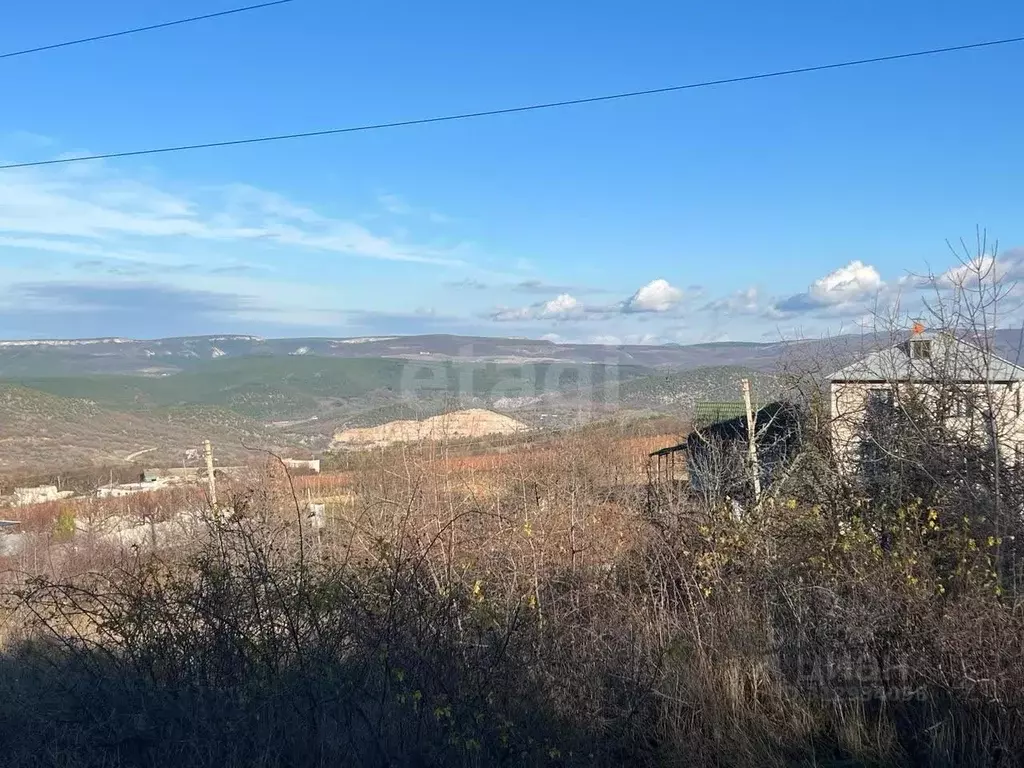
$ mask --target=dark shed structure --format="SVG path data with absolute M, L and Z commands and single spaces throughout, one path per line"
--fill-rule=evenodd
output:
M 748 435 L 748 421 L 740 403 L 740 414 L 703 424 L 701 417 L 714 408 L 698 408 L 693 430 L 684 442 L 650 453 L 657 461 L 658 480 L 675 483 L 677 461 L 684 462 L 691 488 L 700 493 L 718 489 L 736 498 L 749 493 L 749 470 L 747 465 Z M 777 401 L 759 408 L 754 414 L 758 461 L 763 486 L 767 486 L 792 459 L 799 447 L 801 418 L 800 410 L 792 403 Z M 728 411 L 723 404 L 701 404 L 718 406 L 718 412 Z

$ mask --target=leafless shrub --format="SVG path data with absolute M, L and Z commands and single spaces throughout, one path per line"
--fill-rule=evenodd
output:
M 1013 766 L 1024 752 L 1024 622 L 1015 560 L 1006 556 L 1019 486 L 1010 468 L 987 456 L 986 442 L 935 443 L 936 425 L 912 396 L 878 421 L 860 459 L 882 462 L 875 476 L 844 472 L 834 452 L 831 394 L 815 375 L 793 376 L 793 392 L 803 393 L 802 453 L 739 515 L 724 501 L 730 492 L 650 497 L 645 463 L 650 435 L 586 428 L 543 440 L 509 439 L 476 451 L 457 443 L 398 447 L 348 460 L 343 472 L 291 479 L 274 463 L 223 487 L 221 508 L 209 511 L 187 546 L 79 562 L 73 569 L 23 561 L 0 588 L 5 647 L 0 663 L 0 721 L 6 765 L 282 766 L 287 765 L 896 765 Z M 326 526 L 314 530 L 304 504 L 316 496 L 327 506 Z M 738 485 L 750 469 L 740 451 Z

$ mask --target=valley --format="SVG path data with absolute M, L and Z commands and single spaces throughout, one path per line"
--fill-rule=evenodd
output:
M 759 396 L 768 399 L 779 387 L 775 371 L 789 347 L 778 344 L 719 344 L 613 347 L 528 340 L 445 336 L 381 337 L 361 339 L 262 339 L 250 336 L 213 336 L 142 341 L 123 339 L 3 342 L 0 346 L 0 472 L 69 471 L 85 467 L 125 467 L 141 461 L 147 466 L 181 466 L 183 456 L 207 438 L 214 442 L 223 461 L 238 463 L 260 450 L 300 456 L 350 449 L 364 441 L 335 440 L 347 431 L 381 428 L 393 435 L 418 431 L 407 424 L 466 409 L 485 409 L 531 430 L 559 429 L 617 416 L 628 419 L 667 414 L 685 418 L 698 400 L 735 399 L 738 379 L 750 377 Z

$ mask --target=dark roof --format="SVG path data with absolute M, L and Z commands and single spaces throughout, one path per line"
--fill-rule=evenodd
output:
M 720 439 L 747 439 L 748 426 L 745 412 L 741 415 L 713 423 L 694 432 L 704 437 L 716 437 Z M 767 404 L 754 412 L 754 427 L 757 432 L 769 427 L 776 427 L 783 426 L 782 422 L 796 414 L 796 407 L 790 403 L 778 401 Z
M 705 429 L 717 423 L 740 417 L 745 418 L 745 403 L 741 401 L 702 401 L 695 404 L 694 415 L 692 421 L 692 427 L 695 431 Z M 660 449 L 649 454 L 651 457 L 668 455 L 680 451 L 685 450 L 687 445 L 685 441 L 679 444 Z
M 693 428 L 698 430 L 719 422 L 746 415 L 745 405 L 743 401 L 722 401 L 712 402 L 696 402 L 693 420 Z
M 700 437 L 712 437 L 725 440 L 738 439 L 746 440 L 748 428 L 744 405 L 741 414 L 717 421 L 694 429 L 684 442 L 649 453 L 651 457 L 668 455 L 676 452 L 688 450 L 693 439 Z M 796 406 L 788 402 L 777 401 L 766 405 L 754 412 L 755 430 L 760 430 L 769 425 L 781 428 L 788 428 L 796 414 Z
M 668 455 L 677 452 L 686 450 L 687 446 L 686 442 L 684 442 L 679 444 L 663 448 L 655 451 L 649 454 L 650 457 L 659 456 L 657 457 Z

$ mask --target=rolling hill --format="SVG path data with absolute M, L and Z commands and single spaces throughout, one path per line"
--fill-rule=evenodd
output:
M 698 401 L 728 401 L 740 399 L 739 381 L 745 378 L 750 380 L 754 398 L 757 402 L 765 403 L 778 395 L 781 387 L 778 377 L 774 374 L 736 366 L 713 366 L 682 372 L 667 372 L 633 379 L 624 383 L 619 387 L 618 400 L 626 406 L 644 407 L 656 410 L 673 409 L 687 411 Z
M 781 366 L 838 367 L 865 346 L 861 336 L 782 344 L 733 343 L 613 347 L 536 341 L 436 335 L 353 339 L 262 339 L 250 336 L 213 336 L 153 340 L 105 339 L 100 340 L 0 342 L 0 469 L 121 461 L 133 452 L 155 447 L 146 463 L 177 463 L 184 449 L 210 437 L 234 457 L 246 454 L 242 444 L 257 444 L 283 450 L 325 450 L 339 431 L 400 420 L 419 420 L 458 409 L 483 408 L 506 414 L 532 427 L 564 427 L 620 413 L 688 415 L 698 400 L 737 400 L 739 379 L 750 378 L 757 399 L 764 403 L 780 390 L 776 370 Z M 1003 332 L 1000 338 L 1005 354 L 1020 332 Z
M 48 377 L 99 374 L 129 374 L 155 376 L 203 368 L 206 362 L 258 357 L 292 359 L 310 357 L 343 359 L 364 358 L 436 362 L 455 361 L 504 364 L 541 363 L 595 363 L 654 368 L 667 367 L 681 369 L 710 365 L 741 365 L 759 369 L 772 368 L 782 345 L 758 343 L 719 343 L 688 345 L 636 345 L 612 346 L 581 344 L 558 344 L 543 340 L 436 335 L 398 337 L 264 339 L 252 336 L 209 336 L 143 340 L 116 338 L 104 339 L 0 341 L 0 377 Z
M 161 376 L 96 374 L 84 376 L 18 377 L 7 379 L 13 384 L 53 395 L 82 399 L 110 409 L 135 410 L 188 405 L 220 406 L 246 417 L 265 421 L 299 419 L 336 411 L 358 411 L 405 402 L 430 403 L 462 398 L 495 399 L 512 396 L 535 396 L 581 386 L 599 388 L 612 377 L 625 380 L 649 374 L 651 370 L 637 366 L 541 362 L 524 365 L 384 359 L 343 359 L 312 357 L 247 357 L 208 361 L 189 370 Z
M 461 407 L 487 406 L 500 400 L 558 397 L 567 392 L 598 393 L 611 379 L 624 380 L 650 375 L 644 367 L 545 362 L 516 365 L 479 362 L 300 356 L 256 356 L 200 361 L 187 370 L 160 375 L 100 374 L 1 378 L 0 470 L 116 463 L 135 452 L 152 448 L 145 461 L 154 464 L 178 464 L 184 451 L 208 437 L 219 445 L 222 455 L 241 458 L 246 452 L 243 444 L 285 450 L 320 450 L 326 448 L 337 430 L 355 426 L 371 427 L 400 418 L 423 418 Z
M 849 335 L 826 339 L 778 341 L 768 343 L 744 342 L 616 346 L 551 342 L 545 340 L 437 335 L 364 337 L 354 338 L 290 338 L 270 339 L 240 335 L 218 335 L 147 340 L 119 338 L 68 340 L 22 340 L 0 341 L 0 378 L 75 377 L 94 374 L 127 374 L 159 377 L 166 374 L 203 369 L 208 362 L 256 358 L 300 359 L 305 358 L 414 360 L 418 362 L 461 362 L 507 364 L 540 363 L 587 363 L 678 370 L 702 367 L 736 366 L 763 371 L 773 370 L 781 359 L 790 354 L 846 356 L 871 343 L 873 336 Z M 1004 357 L 1018 360 L 1022 337 L 1019 329 L 1006 329 L 995 332 L 996 347 Z
M 251 453 L 244 446 L 285 450 L 292 446 L 292 441 L 269 436 L 261 425 L 224 409 L 194 406 L 128 412 L 108 409 L 88 400 L 58 396 L 16 385 L 0 384 L 0 473 L 67 469 L 93 465 L 123 465 L 132 454 L 149 449 L 144 460 L 149 465 L 180 466 L 187 449 L 198 447 L 205 438 L 216 443 L 218 455 L 225 462 L 238 461 Z

